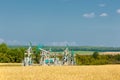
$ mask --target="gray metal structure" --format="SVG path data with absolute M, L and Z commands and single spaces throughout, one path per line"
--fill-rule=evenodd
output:
M 75 63 L 74 56 L 74 52 L 73 51 L 69 51 L 69 50 L 68 46 L 64 51 L 63 56 L 62 65 L 74 65 Z
M 59 61 L 59 57 L 58 59 L 56 56 L 53 58 L 51 58 L 52 53 L 51 55 L 51 49 L 48 51 L 44 49 L 40 48 L 39 49 L 41 52 L 40 57 L 41 55 L 40 64 L 41 65 L 58 65 Z
M 32 47 L 31 42 L 29 46 L 29 47 L 24 54 L 24 63 L 23 61 L 24 65 L 24 66 L 28 66 L 32 65 L 32 56 L 33 52 L 32 51 Z

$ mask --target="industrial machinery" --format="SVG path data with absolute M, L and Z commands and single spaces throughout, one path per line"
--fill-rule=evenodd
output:
M 32 45 L 30 41 L 29 46 L 29 47 L 24 54 L 24 63 L 23 61 L 25 67 L 26 66 L 32 65 L 32 56 L 33 52 L 32 49 Z
M 63 54 L 62 65 L 74 65 L 75 64 L 74 55 L 74 51 L 73 50 L 71 51 L 70 52 L 68 47 L 65 48 L 67 49 L 65 49 Z

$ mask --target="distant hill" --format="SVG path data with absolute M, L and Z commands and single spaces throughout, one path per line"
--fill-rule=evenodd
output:
M 120 51 L 120 47 L 106 47 L 92 46 L 68 46 L 69 50 L 80 51 L 94 51 L 105 52 L 109 51 L 112 52 L 116 52 Z M 49 50 L 51 47 L 52 51 L 59 52 L 65 50 L 66 46 L 45 46 L 41 47 L 47 50 Z M 24 46 L 20 45 L 21 46 L 17 45 L 10 45 L 7 47 L 12 48 L 26 48 L 30 47 L 28 46 L 22 45 Z M 38 47 L 36 46 L 32 46 L 34 49 Z

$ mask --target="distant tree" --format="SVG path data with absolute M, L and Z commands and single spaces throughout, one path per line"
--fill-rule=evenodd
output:
M 0 44 L 0 53 L 7 53 L 8 49 L 7 45 L 5 43 L 1 43 L 3 44 Z
M 99 53 L 98 52 L 94 52 L 92 56 L 93 56 L 93 58 L 97 59 L 99 55 Z
M 9 56 L 9 55 L 2 53 L 0 53 L 0 63 L 6 63 L 10 62 L 10 60 L 8 56 Z
M 7 53 L 8 56 L 9 54 L 9 57 L 12 63 L 13 62 L 22 62 L 23 58 L 23 53 L 20 49 L 14 48 L 16 49 L 10 49 Z

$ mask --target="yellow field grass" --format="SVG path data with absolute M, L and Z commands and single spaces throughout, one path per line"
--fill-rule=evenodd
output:
M 120 56 L 120 52 L 102 52 L 101 55 L 118 55 L 119 54 Z
M 20 66 L 0 66 L 0 80 L 120 80 L 120 65 L 103 65 L 99 66 L 26 66 L 28 67 Z

